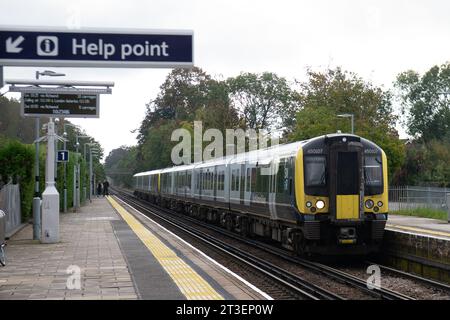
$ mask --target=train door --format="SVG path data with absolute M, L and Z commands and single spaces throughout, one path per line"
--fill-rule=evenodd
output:
M 362 166 L 363 158 L 362 145 L 359 143 L 349 144 L 351 143 L 339 143 L 330 148 L 330 166 L 331 170 L 330 179 L 330 207 L 335 213 L 335 220 L 358 220 L 362 215 L 362 202 L 364 189 L 363 184 Z
M 230 164 L 227 163 L 225 166 L 224 175 L 224 201 L 228 203 L 228 209 L 231 210 L 230 197 L 230 188 L 231 180 L 230 182 L 231 172 Z
M 245 180 L 244 199 L 244 205 L 246 206 L 250 206 L 251 200 L 251 178 L 252 168 L 248 163 L 245 168 L 244 166 L 245 172 Z
M 277 220 L 278 218 L 276 203 L 276 184 L 277 176 L 279 165 L 279 160 L 274 158 L 270 164 L 270 167 L 268 168 L 270 173 L 269 178 L 268 198 L 270 215 L 273 220 Z

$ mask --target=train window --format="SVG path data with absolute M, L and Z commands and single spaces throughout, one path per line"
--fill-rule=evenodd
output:
M 358 158 L 358 154 L 355 152 L 338 152 L 337 165 L 337 189 L 336 191 L 338 195 L 354 195 L 359 193 L 359 179 Z
M 208 175 L 208 189 L 211 190 L 212 188 L 212 172 L 209 172 Z
M 250 190 L 251 176 L 250 174 L 251 170 L 252 169 L 248 168 L 246 170 L 246 192 L 249 192 Z
M 305 185 L 308 187 L 318 187 L 326 185 L 326 160 L 325 156 L 305 156 Z
M 365 195 L 371 195 L 380 194 L 383 192 L 382 161 L 380 155 L 366 155 L 364 159 L 364 169 L 365 191 Z
M 256 181 L 257 177 L 256 172 L 256 168 L 252 168 L 251 171 L 251 189 L 253 192 L 256 188 Z
M 235 170 L 232 170 L 231 181 L 231 190 L 234 191 L 235 189 Z

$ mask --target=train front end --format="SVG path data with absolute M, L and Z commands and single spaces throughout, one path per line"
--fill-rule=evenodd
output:
M 359 136 L 342 134 L 334 134 L 315 138 L 305 143 L 298 153 L 296 161 L 296 175 L 295 180 L 297 208 L 301 217 L 301 232 L 298 242 L 300 251 L 323 254 L 351 254 L 360 255 L 378 251 L 382 241 L 388 213 L 387 164 L 387 159 L 383 150 L 373 143 Z

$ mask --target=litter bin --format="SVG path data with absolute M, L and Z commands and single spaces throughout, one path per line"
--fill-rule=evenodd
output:
M 5 215 L 4 211 L 0 210 L 0 245 L 4 243 L 5 242 L 6 224 L 6 213 Z

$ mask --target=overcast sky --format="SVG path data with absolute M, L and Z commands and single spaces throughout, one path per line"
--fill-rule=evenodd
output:
M 81 27 L 171 29 L 188 29 L 194 32 L 194 63 L 214 76 L 226 78 L 237 75 L 242 71 L 251 72 L 271 71 L 291 79 L 305 80 L 306 68 L 311 67 L 317 70 L 339 66 L 357 73 L 362 77 L 386 88 L 390 88 L 397 74 L 408 69 L 425 71 L 435 64 L 441 64 L 450 60 L 450 0 L 381 0 L 369 1 L 357 0 L 259 1 L 229 0 L 168 0 L 154 1 L 132 0 L 121 1 L 109 0 L 68 1 L 60 0 L 0 0 L 0 24 L 10 26 L 52 26 L 63 27 L 77 25 Z M 112 95 L 101 96 L 101 119 L 74 119 L 75 123 L 81 125 L 102 144 L 106 153 L 121 145 L 132 145 L 136 143 L 135 136 L 130 130 L 138 128 L 145 114 L 145 104 L 155 96 L 170 69 L 40 68 L 6 67 L 5 78 L 34 78 L 34 71 L 48 69 L 66 73 L 69 80 L 103 80 L 116 82 Z

